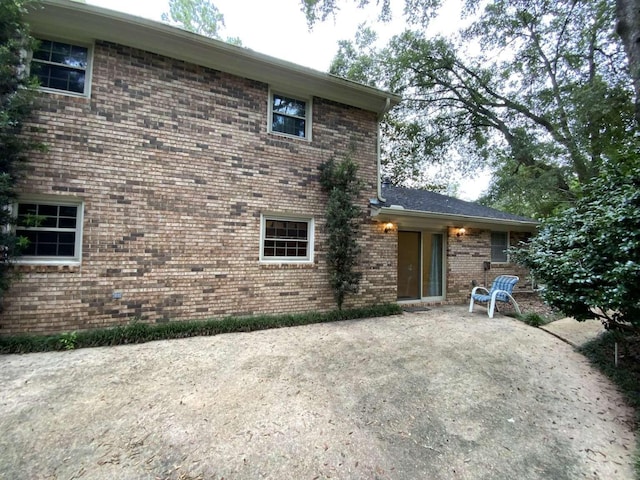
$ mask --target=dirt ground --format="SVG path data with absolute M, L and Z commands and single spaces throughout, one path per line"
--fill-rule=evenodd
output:
M 328 478 L 351 479 L 632 479 L 633 416 L 614 387 L 567 344 L 542 331 L 501 315 L 490 320 L 482 310 L 469 315 L 464 307 L 445 307 L 400 316 L 115 347 L 37 354 L 0 356 L 0 479 L 321 479 Z

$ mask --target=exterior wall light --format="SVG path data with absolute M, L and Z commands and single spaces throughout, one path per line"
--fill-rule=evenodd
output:
M 466 231 L 466 229 L 462 227 L 460 228 L 458 228 L 458 230 L 456 234 L 457 237 L 461 237 L 465 235 Z
M 393 223 L 389 222 L 385 224 L 384 225 L 384 233 L 388 233 L 393 231 L 394 230 L 394 226 Z

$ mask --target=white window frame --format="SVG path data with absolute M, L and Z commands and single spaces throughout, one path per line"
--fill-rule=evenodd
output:
M 17 202 L 13 203 L 13 215 L 17 218 L 19 204 L 34 204 L 64 206 L 72 206 L 77 207 L 76 225 L 75 229 L 64 229 L 41 227 L 20 227 L 20 230 L 61 231 L 74 231 L 75 235 L 74 256 L 35 256 L 23 255 L 16 258 L 14 263 L 33 265 L 65 265 L 72 266 L 81 264 L 82 254 L 84 211 L 84 202 L 80 199 L 76 197 L 47 196 L 37 195 L 25 195 L 19 197 Z M 15 226 L 14 231 L 18 228 Z
M 314 261 L 314 218 L 307 216 L 300 216 L 277 214 L 262 213 L 260 217 L 260 245 L 259 262 L 267 264 L 312 264 Z M 266 234 L 266 224 L 267 220 L 305 222 L 308 224 L 307 253 L 307 257 L 286 257 L 264 256 L 264 246 Z
M 510 245 L 510 231 L 494 231 L 496 230 L 490 232 L 490 259 L 492 264 L 505 264 L 510 263 L 509 255 L 508 253 L 508 249 Z M 492 241 L 492 237 L 494 233 L 499 234 L 504 234 L 506 237 L 506 246 L 504 256 L 505 254 L 505 260 L 494 260 L 493 255 L 493 251 L 494 245 Z
M 268 98 L 268 109 L 267 126 L 268 132 L 277 135 L 300 140 L 308 141 L 312 141 L 312 112 L 313 104 L 312 97 L 305 95 L 300 95 L 291 92 L 287 93 L 279 90 L 272 90 L 270 87 Z M 273 130 L 273 109 L 274 95 L 281 96 L 304 102 L 305 102 L 305 136 L 303 137 Z M 297 119 L 302 117 L 293 117 Z
M 39 90 L 44 92 L 57 94 L 76 97 L 87 98 L 91 97 L 92 72 L 94 49 L 94 45 L 83 42 L 72 41 L 68 39 L 51 37 L 45 36 L 41 36 L 36 34 L 33 36 L 38 40 L 45 40 L 55 42 L 62 43 L 87 49 L 87 64 L 85 70 L 85 75 L 84 92 L 80 93 L 71 91 L 40 86 Z M 33 51 L 29 55 L 31 64 L 36 63 L 41 63 L 66 66 L 63 64 L 59 64 L 52 62 L 46 62 L 39 60 L 33 58 Z

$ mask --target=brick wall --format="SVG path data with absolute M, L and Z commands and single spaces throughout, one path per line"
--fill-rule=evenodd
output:
M 455 234 L 459 231 L 454 228 L 448 228 L 447 257 L 447 303 L 464 303 L 468 301 L 472 286 L 471 283 L 474 279 L 478 285 L 489 287 L 496 276 L 501 275 L 518 275 L 520 280 L 513 291 L 530 291 L 532 287 L 528 272 L 525 268 L 513 263 L 492 263 L 489 271 L 485 272 L 483 268 L 483 262 L 491 259 L 491 230 L 472 228 L 467 228 L 465 234 L 459 237 Z M 524 239 L 525 233 L 510 232 L 510 246 L 517 246 L 519 241 Z
M 350 306 L 395 301 L 395 239 L 368 218 L 368 199 L 376 196 L 376 114 L 315 98 L 313 102 L 313 142 L 267 134 L 268 85 L 107 42 L 97 42 L 94 52 L 92 91 L 90 99 L 42 93 L 41 108 L 30 130 L 48 145 L 47 153 L 33 155 L 19 191 L 84 199 L 83 259 L 80 267 L 22 266 L 23 275 L 6 295 L 0 326 L 0 335 L 24 332 L 52 332 L 113 326 L 138 317 L 148 322 L 254 314 L 326 310 L 334 307 L 325 264 L 324 197 L 317 180 L 319 163 L 353 149 L 365 186 L 360 202 L 362 209 L 362 292 L 346 302 Z M 264 211 L 315 217 L 315 262 L 310 265 L 267 265 L 259 263 L 260 215 Z M 113 299 L 113 292 L 122 292 L 121 299 Z

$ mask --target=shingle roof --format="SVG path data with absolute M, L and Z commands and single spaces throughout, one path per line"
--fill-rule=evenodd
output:
M 198 35 L 170 25 L 89 4 L 68 0 L 41 0 L 36 8 L 30 8 L 27 18 L 32 35 L 91 43 L 98 39 L 132 47 L 261 82 L 282 90 L 300 95 L 315 96 L 374 112 L 381 115 L 400 102 L 401 97 L 392 93 L 302 66 L 221 41 Z
M 412 189 L 383 185 L 382 192 L 382 196 L 387 200 L 383 206 L 388 207 L 395 205 L 402 206 L 405 210 L 419 211 L 427 213 L 431 213 L 449 215 L 455 215 L 507 221 L 537 223 L 533 219 L 504 212 L 472 202 L 465 201 L 452 197 L 424 190 Z

